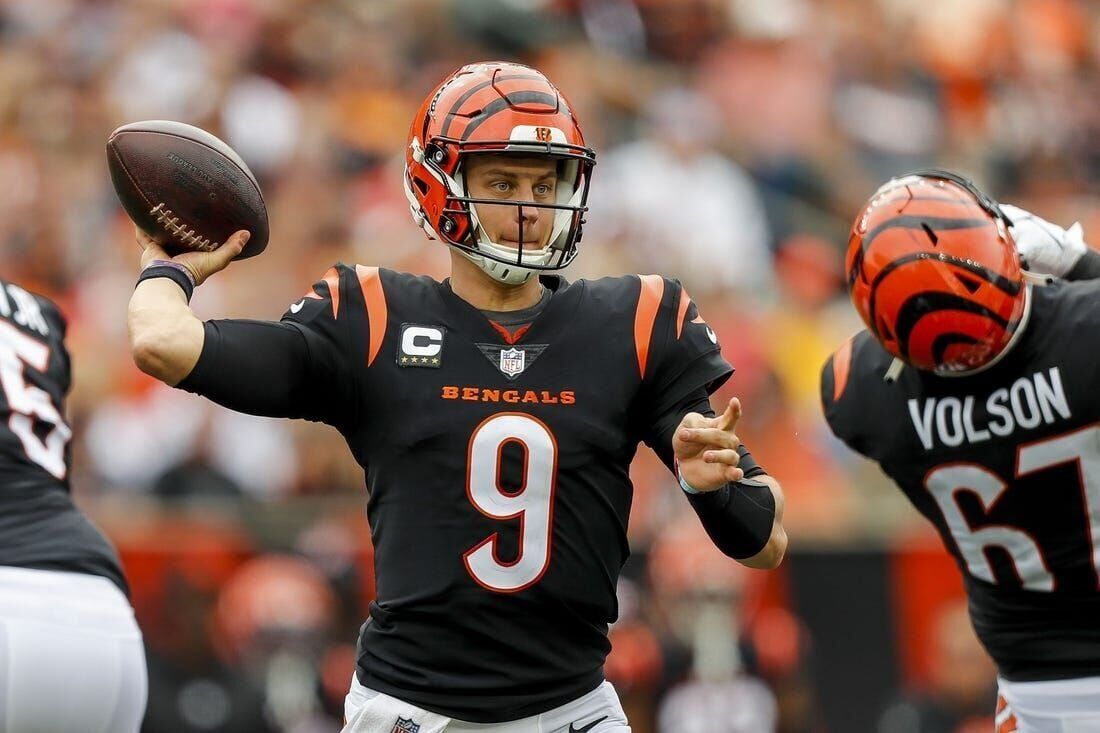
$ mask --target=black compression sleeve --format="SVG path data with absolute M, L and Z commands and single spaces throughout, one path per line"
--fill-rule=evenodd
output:
M 1089 249 L 1085 253 L 1070 271 L 1067 275 L 1065 279 L 1070 281 L 1100 279 L 1100 253 L 1095 250 Z
M 689 501 L 714 544 L 726 555 L 737 560 L 752 557 L 764 548 L 770 538 L 775 514 L 775 502 L 771 489 L 767 484 L 753 479 L 766 473 L 743 444 L 737 449 L 741 457 L 740 465 L 746 478 L 715 491 L 696 495 L 688 495 Z M 697 412 L 709 417 L 714 415 L 706 389 L 701 387 L 661 417 L 646 440 L 670 470 L 675 472 L 672 451 L 672 437 L 683 416 L 690 412 Z
M 205 339 L 200 358 L 191 373 L 178 385 L 181 389 L 202 395 L 226 407 L 249 414 L 277 417 L 303 417 L 320 420 L 327 417 L 320 401 L 310 396 L 309 350 L 302 332 L 289 323 L 245 320 L 217 320 L 204 323 Z
M 745 559 L 757 554 L 765 547 L 771 535 L 775 517 L 775 500 L 770 486 L 759 480 L 749 478 L 734 482 L 716 491 L 688 496 L 689 501 L 713 542 L 726 555 L 735 559 Z

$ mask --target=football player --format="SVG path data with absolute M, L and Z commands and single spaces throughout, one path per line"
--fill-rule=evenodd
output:
M 1066 231 L 1021 210 L 997 204 L 966 179 L 945 171 L 925 171 L 888 181 L 872 197 L 853 223 L 846 262 L 850 296 L 868 328 L 849 339 L 825 364 L 821 384 L 825 416 L 834 433 L 856 451 L 876 461 L 938 531 L 964 575 L 972 624 L 999 670 L 998 732 L 1066 733 L 1100 729 L 1100 362 L 1100 282 L 1100 255 L 1086 250 L 1078 226 Z
M 73 503 L 69 490 L 71 430 L 64 417 L 64 400 L 70 386 L 70 359 L 64 344 L 66 324 L 55 303 L 0 278 L 0 730 L 63 733 L 133 733 L 139 729 L 145 708 L 147 684 L 143 641 L 127 596 L 129 590 L 114 549 Z
M 576 257 L 594 159 L 568 102 L 540 72 L 511 63 L 478 63 L 457 70 L 428 96 L 410 127 L 404 183 L 416 224 L 451 248 L 452 275 L 443 282 L 375 267 L 336 265 L 276 322 L 196 319 L 187 305 L 191 289 L 227 265 L 248 235 L 240 231 L 213 253 L 188 253 L 170 258 L 141 232 L 144 268 L 128 311 L 136 364 L 155 377 L 243 412 L 324 421 L 338 428 L 366 472 L 378 596 L 361 631 L 356 675 L 347 700 L 347 731 L 566 731 L 600 733 L 629 730 L 615 693 L 603 677 L 608 625 L 616 616 L 615 582 L 628 553 L 626 525 L 632 499 L 628 468 L 640 441 L 652 446 L 676 476 L 711 537 L 726 554 L 754 568 L 778 565 L 786 548 L 781 490 L 744 448 L 735 430 L 741 406 L 733 399 L 715 416 L 708 395 L 732 374 L 713 333 L 680 283 L 657 276 L 631 276 L 569 283 L 556 273 Z

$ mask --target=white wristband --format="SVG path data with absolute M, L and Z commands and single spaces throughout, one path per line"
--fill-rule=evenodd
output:
M 697 495 L 705 493 L 693 487 L 685 480 L 680 472 L 678 461 L 675 463 L 676 475 L 681 488 L 684 492 L 690 495 Z

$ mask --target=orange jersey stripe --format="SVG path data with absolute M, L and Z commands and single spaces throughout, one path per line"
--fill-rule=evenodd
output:
M 337 318 L 340 299 L 339 278 L 339 274 L 334 266 L 326 272 L 322 279 L 326 283 L 329 290 L 334 320 Z M 321 300 L 324 298 L 313 290 L 312 286 L 303 298 Z
M 323 279 L 328 286 L 332 306 L 333 318 L 337 319 L 340 300 L 340 291 L 339 274 L 336 268 L 332 267 L 326 272 Z
M 378 353 L 384 338 L 387 324 L 387 303 L 377 267 L 367 267 L 360 265 L 356 265 L 356 271 L 362 290 L 367 311 L 369 327 L 369 336 L 368 367 L 372 364 Z
M 692 301 L 685 289 L 681 288 L 680 299 L 676 319 L 676 336 L 677 340 L 680 338 L 686 313 Z
M 663 294 L 664 288 L 664 279 L 658 275 L 640 275 L 641 287 L 635 318 L 634 333 L 637 357 L 640 372 L 640 376 L 644 379 L 652 333 Z
M 846 388 L 849 374 L 854 335 L 844 342 L 834 355 L 832 365 L 834 383 L 833 398 L 834 402 L 840 399 Z

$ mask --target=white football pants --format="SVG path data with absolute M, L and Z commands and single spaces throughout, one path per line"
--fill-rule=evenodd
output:
M 147 677 L 142 637 L 127 598 L 110 580 L 93 575 L 0 566 L 0 731 L 7 733 L 136 733 L 141 725 L 147 694 Z
M 508 722 L 481 724 L 461 721 L 422 711 L 404 702 L 365 687 L 353 675 L 351 687 L 345 701 L 345 714 L 347 722 L 342 733 L 391 733 L 405 729 L 398 725 L 399 719 L 410 729 L 422 733 L 546 733 L 631 733 L 625 714 L 613 686 L 606 681 L 594 690 L 568 703 L 541 714 Z
M 997 706 L 996 723 L 996 733 L 1095 733 L 1100 731 L 1100 676 L 1063 680 L 1032 682 L 1013 682 L 998 678 L 999 697 Z

